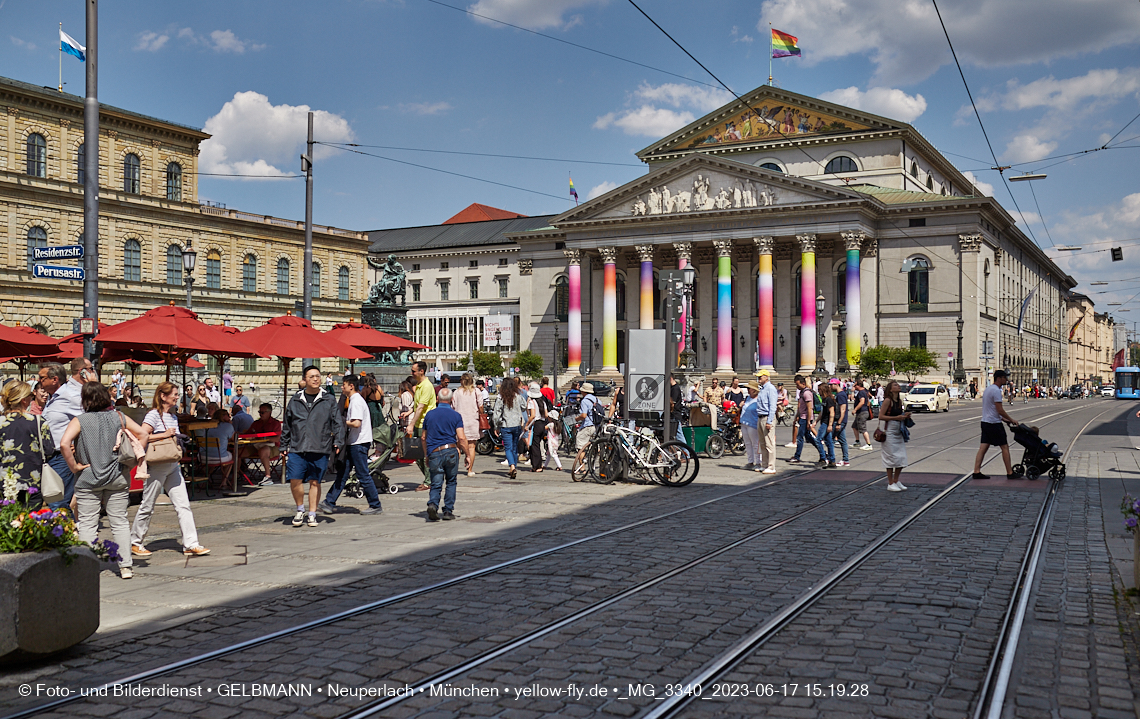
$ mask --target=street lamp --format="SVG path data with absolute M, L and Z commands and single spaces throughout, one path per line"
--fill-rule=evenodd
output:
M 695 354 L 692 347 L 692 342 L 695 331 L 691 314 L 693 290 L 696 277 L 696 269 L 690 265 L 682 269 L 684 306 L 686 312 L 689 325 L 684 333 L 684 348 L 681 355 L 679 364 L 683 367 L 691 368 L 695 366 Z
M 192 248 L 192 240 L 188 239 L 185 247 L 181 253 L 181 257 L 184 274 L 184 282 L 186 286 L 187 298 L 186 305 L 187 309 L 192 309 L 192 287 L 194 280 L 192 274 L 195 268 L 197 252 Z
M 962 354 L 963 352 L 963 336 L 964 320 L 960 315 L 956 320 L 957 336 L 957 352 L 954 375 L 954 383 L 963 384 L 966 379 Z
M 467 372 L 471 374 L 473 380 L 475 377 L 475 367 L 473 359 L 473 355 L 475 338 L 475 327 L 474 318 L 468 318 L 468 336 L 469 354 L 467 368 Z
M 499 350 L 501 339 L 501 328 L 496 328 L 495 333 L 496 344 L 497 352 L 500 357 L 500 367 L 502 363 L 501 360 L 502 353 L 500 349 Z
M 552 364 L 553 368 L 553 389 L 557 395 L 558 389 L 558 369 L 560 357 L 559 356 L 559 324 L 555 321 L 554 328 L 554 343 L 553 360 Z
M 826 301 L 821 291 L 816 299 L 817 321 L 816 332 L 817 330 L 817 357 L 816 372 L 821 375 L 826 371 L 823 358 L 823 345 L 824 347 L 822 327 L 824 312 Z

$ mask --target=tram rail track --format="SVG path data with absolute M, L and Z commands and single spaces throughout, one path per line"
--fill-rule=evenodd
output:
M 764 482 L 755 486 L 702 501 L 688 506 L 489 566 L 310 621 L 102 684 L 99 688 L 139 683 L 165 676 L 186 668 L 206 663 L 296 634 L 335 623 L 491 574 L 603 538 L 644 526 L 801 477 L 802 472 Z M 713 559 L 756 538 L 880 482 L 886 475 L 880 475 L 854 488 L 804 508 L 765 527 L 719 547 L 697 558 L 595 602 L 571 615 L 551 622 L 419 684 L 424 687 L 450 679 L 541 637 L 549 634 Z M 9 715 L 9 719 L 34 715 L 59 708 L 82 698 L 72 697 L 34 706 Z M 382 706 L 367 705 L 343 716 L 348 717 L 370 716 L 392 704 L 387 703 Z M 970 438 L 933 452 L 912 464 L 917 464 L 954 449 L 974 437 L 971 429 Z M 963 432 L 967 428 L 951 427 L 924 435 L 928 438 L 949 432 Z M 961 480 L 941 494 L 940 498 L 961 484 Z

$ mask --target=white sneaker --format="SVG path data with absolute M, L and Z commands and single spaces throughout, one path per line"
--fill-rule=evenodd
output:
M 786 448 L 794 448 L 798 445 L 795 442 L 791 442 L 784 445 L 782 445 Z
M 298 510 L 294 516 L 292 522 L 292 527 L 301 527 L 304 523 L 306 514 L 304 510 Z
M 896 483 L 887 485 L 887 491 L 895 492 L 899 492 L 904 491 L 905 488 L 900 486 L 897 482 Z
M 859 449 L 863 451 L 871 451 L 873 448 L 873 446 L 869 444 L 866 444 L 859 447 Z
M 765 474 L 776 474 L 776 469 L 772 467 L 770 467 L 765 469 L 760 473 Z
M 901 481 L 896 481 L 895 485 L 904 491 L 908 489 Z

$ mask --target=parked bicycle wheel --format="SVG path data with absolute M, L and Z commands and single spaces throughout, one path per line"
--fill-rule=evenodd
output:
M 654 472 L 659 482 L 668 486 L 678 487 L 687 485 L 695 479 L 699 470 L 699 461 L 695 451 L 683 442 L 671 441 L 664 444 L 662 448 L 670 462 L 671 466 L 665 467 L 655 467 Z M 654 450 L 650 457 L 650 464 L 665 464 L 665 457 L 661 456 L 658 450 Z

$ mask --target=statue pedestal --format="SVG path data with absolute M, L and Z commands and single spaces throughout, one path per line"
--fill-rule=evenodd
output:
M 412 351 L 406 350 L 380 353 L 369 359 L 355 362 L 355 368 L 358 373 L 373 373 L 387 395 L 394 396 L 400 382 L 410 374 L 410 366 L 414 359 Z M 408 330 L 406 306 L 401 306 L 366 301 L 361 307 L 361 322 L 369 325 L 374 329 L 406 339 L 411 340 L 411 336 Z

